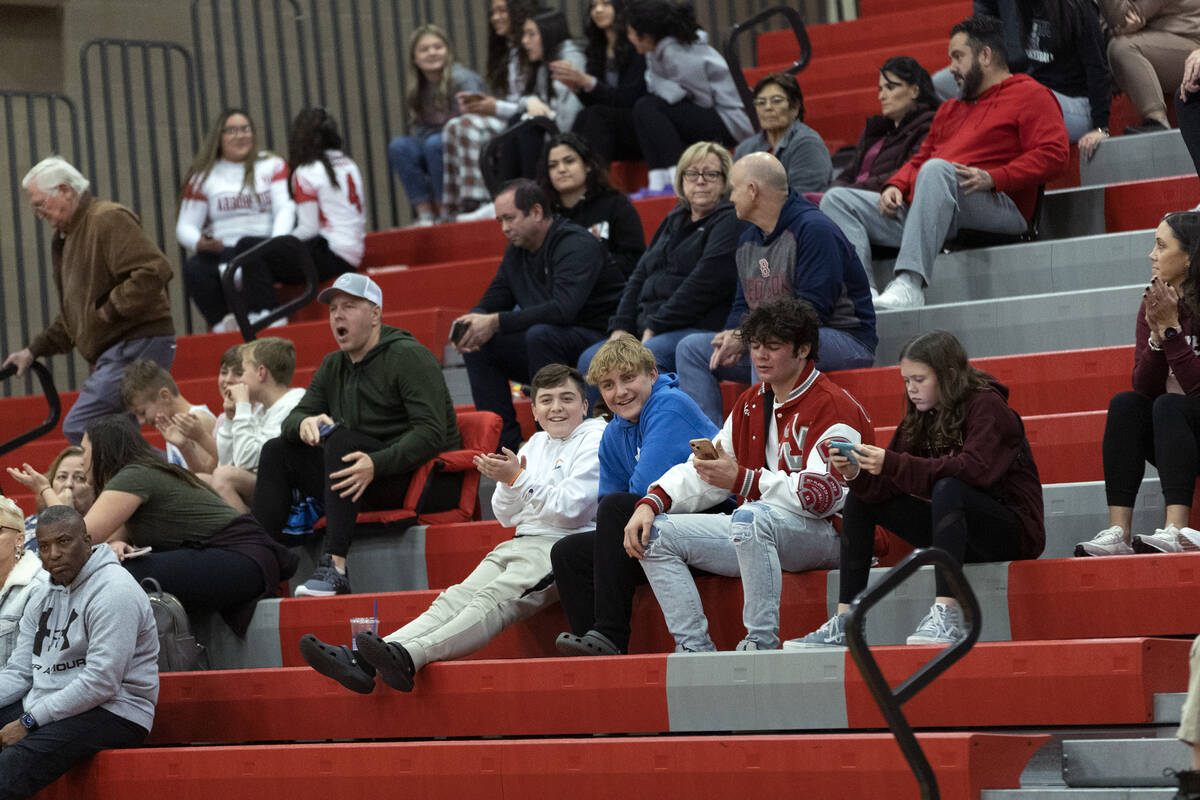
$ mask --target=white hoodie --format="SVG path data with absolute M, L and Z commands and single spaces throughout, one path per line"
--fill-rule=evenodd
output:
M 215 436 L 218 452 L 218 465 L 231 465 L 256 472 L 262 448 L 266 441 L 279 436 L 283 422 L 303 397 L 305 393 L 305 388 L 297 387 L 288 390 L 267 409 L 261 404 L 237 403 L 233 419 L 226 418 L 218 428 Z
M 559 537 L 569 534 L 594 530 L 599 488 L 599 466 L 598 449 L 606 423 L 597 417 L 583 421 L 565 440 L 553 439 L 544 431 L 536 433 L 521 449 L 518 455 L 525 458 L 526 465 L 511 487 L 498 482 L 492 501 L 493 512 L 502 525 L 516 528 L 515 536 L 544 535 Z

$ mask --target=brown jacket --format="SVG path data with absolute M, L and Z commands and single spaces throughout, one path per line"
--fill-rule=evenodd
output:
M 166 287 L 173 274 L 164 254 L 145 236 L 137 216 L 119 204 L 98 200 L 85 191 L 64 233 L 55 235 L 52 246 L 53 278 L 60 297 L 60 316 L 30 343 L 30 349 L 37 358 L 70 351 L 74 346 L 89 363 L 94 363 L 104 351 L 118 342 L 150 337 L 171 336 L 175 334 Z
M 1195 40 L 1200 44 L 1200 0 L 1100 0 L 1100 7 L 1106 22 L 1111 30 L 1119 30 L 1123 27 L 1126 13 L 1129 9 L 1136 9 L 1146 22 L 1142 30 L 1164 32 Z

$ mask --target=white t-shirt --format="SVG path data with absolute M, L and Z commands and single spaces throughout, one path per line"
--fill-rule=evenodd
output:
M 361 262 L 364 250 L 365 224 L 365 189 L 360 172 L 354 161 L 339 151 L 329 149 L 326 153 L 337 179 L 336 187 L 331 181 L 323 163 L 316 161 L 297 167 L 292 176 L 293 195 L 296 203 L 296 226 L 292 234 L 302 240 L 309 240 L 320 234 L 326 239 L 331 251 L 356 268 Z
M 176 235 L 181 246 L 193 251 L 206 226 L 210 227 L 210 235 L 228 247 L 234 246 L 241 238 L 250 236 L 267 237 L 289 233 L 294 225 L 294 205 L 287 191 L 288 168 L 283 158 L 264 152 L 260 153 L 254 167 L 253 187 L 244 186 L 244 165 L 222 159 L 216 162 L 207 176 L 196 176 L 186 185 L 178 217 Z

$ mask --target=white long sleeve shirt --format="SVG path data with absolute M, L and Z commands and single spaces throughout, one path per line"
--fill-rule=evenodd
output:
M 176 233 L 179 244 L 190 251 L 194 250 L 207 225 L 212 235 L 227 247 L 233 247 L 244 237 L 270 237 L 290 233 L 295 221 L 294 204 L 288 194 L 287 183 L 288 171 L 286 163 L 281 157 L 262 152 L 254 166 L 254 183 L 251 188 L 244 185 L 244 164 L 221 159 L 215 163 L 207 176 L 193 178 L 186 186 L 178 217 Z
M 225 419 L 216 431 L 219 466 L 233 465 L 256 473 L 262 446 L 267 440 L 278 437 L 284 420 L 304 396 L 305 390 L 299 387 L 290 389 L 268 408 L 264 408 L 261 404 L 241 403 L 236 404 L 234 417 Z
M 598 418 L 584 420 L 566 439 L 553 439 L 544 431 L 536 433 L 517 454 L 525 458 L 526 465 L 511 487 L 499 482 L 492 498 L 492 510 L 503 526 L 516 528 L 515 535 L 547 535 L 559 537 L 569 534 L 594 530 L 599 488 L 599 446 L 606 423 Z

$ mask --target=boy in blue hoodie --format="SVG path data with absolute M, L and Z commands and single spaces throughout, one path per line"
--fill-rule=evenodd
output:
M 39 555 L 51 581 L 38 587 L 26 605 L 15 650 L 0 676 L 0 800 L 30 797 L 79 762 L 103 749 L 141 745 L 151 728 L 158 695 L 158 635 L 147 596 L 107 545 L 92 546 L 82 517 L 70 506 L 52 506 L 40 514 L 37 532 Z
M 654 354 L 630 334 L 605 344 L 592 359 L 586 378 L 597 387 L 614 418 L 606 428 L 599 447 L 600 476 L 596 531 L 569 535 L 557 541 L 550 554 L 560 599 L 572 631 L 559 636 L 555 646 L 562 655 L 607 655 L 623 653 L 628 649 L 633 593 L 639 584 L 647 582 L 638 562 L 624 550 L 624 529 L 637 503 L 650 484 L 691 454 L 689 440 L 699 438 L 711 439 L 718 430 L 690 397 L 680 391 L 674 374 L 659 375 Z

